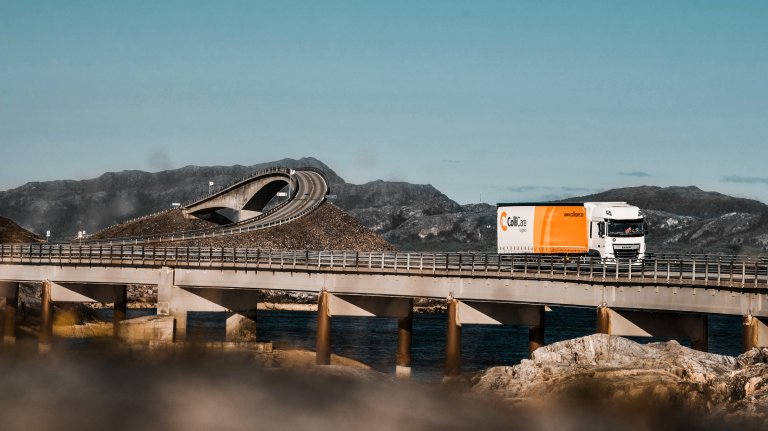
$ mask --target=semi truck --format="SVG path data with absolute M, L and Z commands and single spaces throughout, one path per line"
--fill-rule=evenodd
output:
M 647 232 L 647 225 L 640 209 L 625 202 L 586 202 L 582 203 L 497 203 L 497 241 L 499 254 L 538 254 L 583 255 L 599 257 L 605 260 L 626 260 L 641 261 L 645 255 L 645 236 Z

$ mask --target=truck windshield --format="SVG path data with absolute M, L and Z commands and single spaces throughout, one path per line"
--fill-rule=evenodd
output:
M 644 235 L 644 228 L 642 220 L 620 220 L 618 221 L 612 221 L 607 224 L 607 234 L 611 237 L 640 237 Z

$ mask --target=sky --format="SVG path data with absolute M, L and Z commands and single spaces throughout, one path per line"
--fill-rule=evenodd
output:
M 689 186 L 768 201 L 768 1 L 396 1 L 69 1 L 0 0 L 0 191 L 32 181 L 93 178 L 105 172 L 132 169 L 155 171 L 191 165 L 247 165 L 286 158 L 317 157 L 349 182 L 360 183 L 379 179 L 431 184 L 460 203 L 545 200 L 634 185 Z

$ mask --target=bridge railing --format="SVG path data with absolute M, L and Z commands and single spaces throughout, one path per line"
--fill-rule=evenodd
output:
M 398 274 L 532 279 L 541 280 L 572 280 L 584 282 L 627 284 L 649 284 L 690 287 L 768 288 L 768 263 L 765 259 L 735 260 L 654 258 L 641 261 L 620 259 L 612 261 L 588 257 L 526 255 L 503 255 L 488 253 L 424 253 L 291 250 L 287 251 L 243 248 L 185 247 L 159 247 L 137 244 L 126 245 L 90 244 L 66 245 L 30 244 L 16 245 L 0 244 L 0 264 L 22 264 L 68 266 L 170 267 L 256 270 L 265 269 L 296 270 L 318 272 L 358 272 L 378 274 Z

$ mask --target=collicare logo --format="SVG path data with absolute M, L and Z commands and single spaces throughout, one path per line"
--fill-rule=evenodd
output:
M 512 227 L 525 228 L 527 225 L 527 220 L 520 217 L 516 215 L 514 216 L 508 216 L 506 212 L 502 212 L 500 215 L 500 220 L 499 220 L 502 231 L 506 231 Z M 525 232 L 522 229 L 521 232 Z

